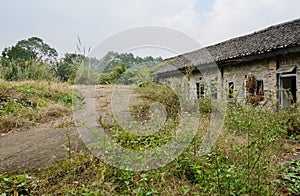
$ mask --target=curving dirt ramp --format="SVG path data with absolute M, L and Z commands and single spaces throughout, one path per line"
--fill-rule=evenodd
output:
M 71 139 L 71 148 L 74 152 L 85 151 L 87 150 L 80 139 L 77 131 L 77 127 L 74 126 L 73 117 L 66 117 L 55 120 L 56 121 L 38 125 L 29 129 L 15 132 L 0 136 L 0 173 L 11 172 L 22 172 L 27 170 L 43 168 L 50 166 L 56 162 L 66 159 L 68 155 L 66 145 L 67 147 L 67 140 L 66 131 L 70 131 Z M 100 104 L 102 108 L 105 108 L 110 100 L 111 86 L 96 87 L 96 93 L 101 102 Z M 92 95 L 88 89 L 92 87 L 80 86 L 76 86 L 75 88 L 79 89 L 86 97 L 81 107 L 76 110 L 83 114 L 88 113 L 85 109 L 86 103 L 90 103 L 90 99 L 94 99 L 96 95 Z

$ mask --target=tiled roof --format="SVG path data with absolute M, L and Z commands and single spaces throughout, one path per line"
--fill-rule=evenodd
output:
M 167 59 L 162 63 L 172 65 L 170 66 L 163 66 L 155 73 L 162 73 L 174 70 L 175 69 L 180 69 L 185 67 L 191 63 L 196 66 L 213 62 L 220 62 L 249 56 L 258 55 L 275 51 L 281 49 L 293 47 L 300 46 L 300 19 L 296 19 L 288 22 L 272 26 L 262 30 L 243 36 L 235 38 L 191 52 L 168 59 Z

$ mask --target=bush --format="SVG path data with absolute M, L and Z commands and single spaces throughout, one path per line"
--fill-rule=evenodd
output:
M 76 75 L 77 69 L 78 71 L 78 66 L 77 64 L 67 63 L 58 63 L 55 73 L 56 77 L 60 79 L 60 80 L 64 82 L 68 82 L 68 81 L 72 83 L 73 82 Z
M 181 108 L 179 100 L 176 94 L 168 87 L 167 86 L 156 83 L 148 83 L 138 88 L 137 92 L 140 98 L 148 102 L 149 105 L 154 102 L 158 102 L 162 104 L 166 108 L 167 114 L 167 118 L 177 119 L 178 115 L 181 111 Z
M 81 65 L 78 69 L 74 78 L 74 80 L 69 81 L 73 84 L 84 84 L 88 85 L 93 84 L 98 84 L 99 82 L 98 75 L 91 70 L 87 65 Z
M 13 60 L 12 62 L 11 60 L 7 66 L 0 66 L 0 78 L 4 79 L 8 81 L 15 81 L 34 80 L 54 80 L 53 76 L 52 71 L 45 63 L 32 60 L 25 61 L 23 60 Z
M 285 167 L 281 176 L 281 177 L 283 180 L 282 186 L 289 192 L 295 195 L 300 195 L 300 161 L 298 160 L 290 160 L 292 161 L 288 161 L 287 165 Z
M 206 97 L 199 99 L 199 108 L 200 114 L 205 115 L 210 114 L 212 110 L 212 106 L 211 99 L 210 97 Z
M 300 113 L 300 105 L 298 104 L 294 104 L 282 111 L 283 114 L 281 115 L 285 116 L 286 123 L 285 124 L 287 128 L 287 133 L 289 137 L 292 137 L 299 140 L 300 138 L 300 117 L 299 119 Z
M 111 74 L 107 73 L 101 73 L 99 76 L 99 84 L 105 85 L 108 84 L 112 84 L 113 82 Z

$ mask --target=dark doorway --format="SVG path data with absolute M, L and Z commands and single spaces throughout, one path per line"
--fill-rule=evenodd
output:
M 296 90 L 297 92 L 296 83 L 296 76 L 281 76 L 280 79 L 280 104 L 286 107 L 296 102 Z

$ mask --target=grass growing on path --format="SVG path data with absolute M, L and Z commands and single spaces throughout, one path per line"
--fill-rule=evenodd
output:
M 82 99 L 82 95 L 78 93 L 74 93 L 72 89 L 68 84 L 62 83 L 39 81 L 10 82 L 0 80 L 0 133 L 3 133 L 22 128 L 23 129 L 36 123 L 46 123 L 56 118 L 71 114 L 70 113 L 73 102 Z

